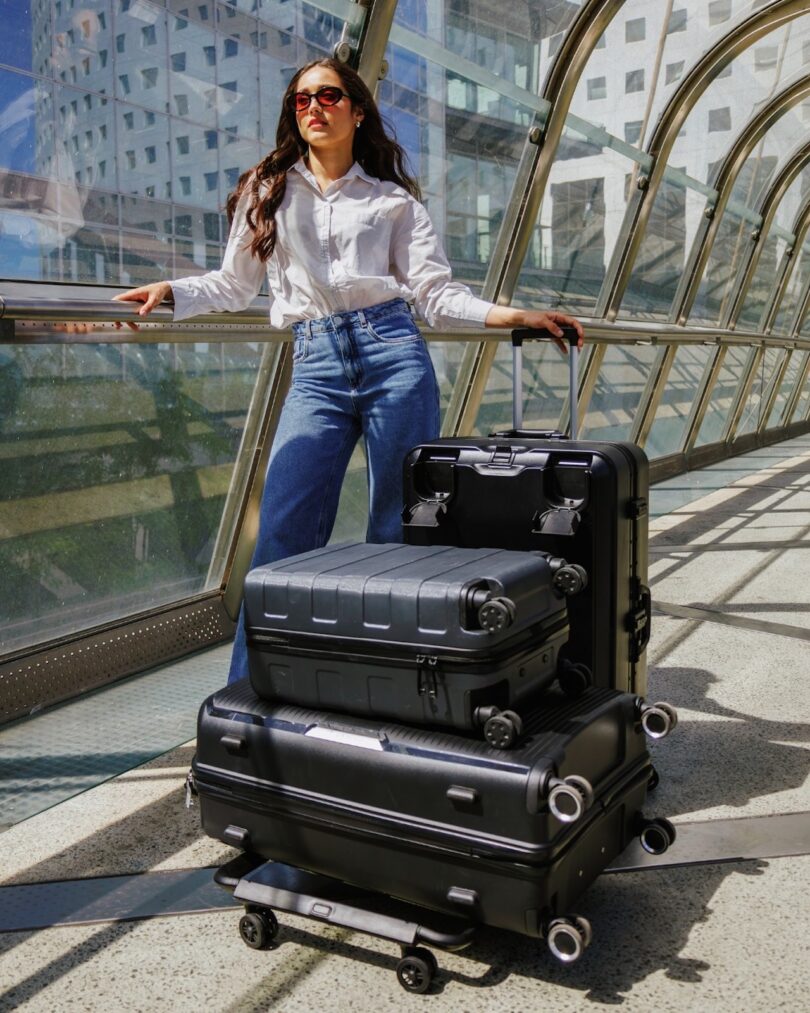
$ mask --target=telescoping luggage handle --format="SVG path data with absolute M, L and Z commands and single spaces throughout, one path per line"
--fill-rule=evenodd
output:
M 511 338 L 513 350 L 513 426 L 515 430 L 523 429 L 522 357 L 522 346 L 525 341 L 553 340 L 554 336 L 548 329 L 517 328 L 511 332 Z M 579 356 L 578 333 L 574 327 L 560 325 L 563 332 L 563 340 L 567 342 L 569 347 L 569 374 L 570 438 L 576 439 L 578 431 L 578 360 Z

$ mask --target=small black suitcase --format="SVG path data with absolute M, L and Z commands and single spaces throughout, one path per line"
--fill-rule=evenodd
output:
M 647 706 L 634 695 L 589 687 L 576 702 L 555 691 L 556 700 L 527 714 L 525 743 L 507 755 L 466 737 L 273 704 L 258 699 L 245 679 L 206 699 L 199 713 L 197 748 L 191 774 L 200 804 L 204 832 L 248 852 L 434 910 L 533 936 L 546 936 L 556 919 L 565 916 L 588 885 L 639 833 L 647 850 L 665 851 L 675 834 L 666 820 L 646 820 L 640 815 L 653 772 L 643 729 L 676 720 L 669 705 Z
M 354 543 L 314 550 L 253 569 L 245 583 L 245 619 L 251 680 L 257 695 L 271 700 L 422 724 L 436 724 L 469 730 L 481 726 L 489 743 L 507 749 L 520 733 L 520 717 L 511 709 L 558 677 L 572 695 L 587 686 L 588 674 L 569 665 L 558 671 L 558 655 L 568 636 L 566 596 L 587 583 L 583 571 L 545 554 L 486 549 Z
M 515 429 L 486 438 L 442 438 L 411 450 L 404 464 L 403 540 L 420 545 L 494 546 L 516 550 L 543 550 L 586 569 L 589 587 L 569 601 L 570 640 L 562 652 L 565 660 L 588 667 L 595 685 L 643 694 L 646 690 L 646 647 L 649 637 L 651 600 L 648 585 L 648 461 L 642 450 L 633 444 L 567 440 L 561 433 L 523 431 L 520 395 L 515 382 Z M 522 342 L 546 332 L 520 330 L 513 332 L 516 378 L 520 377 Z M 576 404 L 576 333 L 566 328 L 570 346 L 572 406 Z

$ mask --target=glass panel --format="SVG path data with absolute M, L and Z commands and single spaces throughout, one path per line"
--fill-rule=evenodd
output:
M 663 181 L 653 206 L 645 233 L 627 289 L 621 305 L 622 313 L 664 319 L 668 314 L 684 270 L 686 257 L 691 247 L 706 204 L 706 196 L 689 185 L 687 178 L 673 175 Z
M 257 162 L 265 145 L 273 143 L 281 96 L 296 65 L 332 53 L 347 23 L 357 32 L 365 8 L 348 0 L 324 0 L 322 7 L 298 1 L 257 5 L 254 1 L 216 6 L 208 0 L 188 4 L 183 0 L 94 0 L 83 5 L 64 2 L 52 4 L 3 3 L 4 27 L 0 61 L 23 70 L 0 69 L 0 277 L 129 285 L 173 273 L 174 224 L 192 208 L 197 217 L 220 211 L 239 174 Z M 224 236 L 181 243 L 181 273 L 199 273 L 220 258 Z M 154 240 L 138 239 L 135 250 L 118 217 L 120 195 L 137 196 L 137 217 L 148 223 Z
M 229 487 L 261 353 L 260 343 L 6 346 L 0 348 L 0 453 L 4 478 L 0 502 L 0 565 L 6 577 L 0 586 L 0 612 L 5 650 L 13 650 L 216 587 L 222 575 L 208 572 L 224 500 Z
M 788 400 L 794 389 L 797 382 L 800 370 L 803 366 L 808 353 L 792 350 L 787 353 L 791 355 L 790 361 L 776 398 L 767 424 L 768 429 L 784 424 L 782 417 Z
M 782 237 L 770 233 L 765 241 L 754 275 L 749 285 L 741 311 L 737 319 L 737 327 L 742 330 L 759 330 L 763 323 L 763 315 L 767 310 L 774 295 L 774 286 L 788 244 Z
M 793 423 L 806 419 L 810 410 L 810 372 L 808 372 L 805 377 L 802 393 L 799 399 L 790 422 Z
M 645 450 L 650 459 L 678 452 L 681 445 L 687 420 L 708 360 L 714 349 L 703 345 L 684 344 L 678 347 L 661 401 L 645 445 Z
M 782 298 L 772 329 L 774 334 L 787 335 L 794 319 L 798 306 L 799 301 L 803 296 L 810 281 L 810 248 L 806 244 L 798 254 L 798 261 L 791 272 L 786 290 Z
M 750 348 L 738 346 L 728 346 L 725 357 L 695 444 L 698 447 L 718 442 L 722 437 L 728 414 L 739 386 L 745 365 L 751 353 Z
M 549 39 L 565 31 L 577 10 L 573 5 L 544 4 L 540 15 L 536 4 L 523 0 L 510 6 L 508 22 L 504 23 L 502 6 L 494 0 L 482 0 L 474 5 L 399 3 L 386 54 L 390 70 L 377 91 L 381 110 L 395 127 L 399 142 L 405 147 L 412 170 L 418 176 L 432 220 L 442 238 L 456 278 L 480 292 L 487 271 L 530 125 L 541 122 L 548 105 L 537 98 L 538 87 L 550 64 Z
M 568 395 L 568 363 L 556 347 L 549 343 L 524 344 L 522 379 L 524 428 L 543 429 L 557 429 L 564 403 Z M 513 424 L 512 348 L 510 343 L 504 341 L 498 347 L 474 428 L 474 435 L 485 436 L 493 431 L 512 428 Z
M 761 420 L 764 399 L 775 369 L 783 354 L 782 350 L 774 348 L 768 348 L 762 357 L 743 410 L 735 436 L 736 438 L 755 431 L 758 427 Z
M 725 313 L 729 297 L 742 259 L 750 249 L 752 232 L 756 226 L 728 209 L 721 219 L 716 235 L 689 319 L 689 324 L 717 324 Z
M 584 132 L 569 125 L 565 129 L 557 152 L 537 225 L 532 236 L 512 301 L 515 305 L 558 307 L 570 312 L 587 315 L 592 312 L 604 278 L 612 241 L 620 228 L 636 166 L 632 159 L 607 146 L 604 132 L 594 130 L 592 140 Z
M 581 426 L 581 438 L 614 441 L 628 439 L 639 401 L 658 350 L 653 345 L 610 345 L 607 349 L 586 415 Z

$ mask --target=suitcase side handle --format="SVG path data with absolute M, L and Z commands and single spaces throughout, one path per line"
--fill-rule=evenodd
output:
M 523 429 L 522 362 L 522 345 L 526 341 L 554 340 L 554 335 L 546 328 L 524 328 L 514 328 L 511 332 L 511 340 L 513 352 L 513 429 L 519 430 Z M 564 334 L 561 340 L 568 342 L 569 352 L 569 394 L 570 416 L 570 438 L 576 440 L 578 431 L 578 387 L 579 335 L 574 327 L 567 325 L 559 325 Z

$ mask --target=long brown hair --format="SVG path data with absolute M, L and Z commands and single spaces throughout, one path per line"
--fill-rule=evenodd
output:
M 250 246 L 252 254 L 265 262 L 272 256 L 276 240 L 276 213 L 286 191 L 287 172 L 308 150 L 299 132 L 293 104 L 293 96 L 302 75 L 314 67 L 327 67 L 339 76 L 355 110 L 363 112 L 362 128 L 355 132 L 353 143 L 353 157 L 370 176 L 394 182 L 421 201 L 421 193 L 418 183 L 406 170 L 406 156 L 399 144 L 390 137 L 372 94 L 360 76 L 351 68 L 330 57 L 311 62 L 299 69 L 291 80 L 284 96 L 276 137 L 276 147 L 256 165 L 242 174 L 227 201 L 228 218 L 231 223 L 238 203 L 246 189 L 251 194 L 247 212 L 247 223 L 254 234 Z

